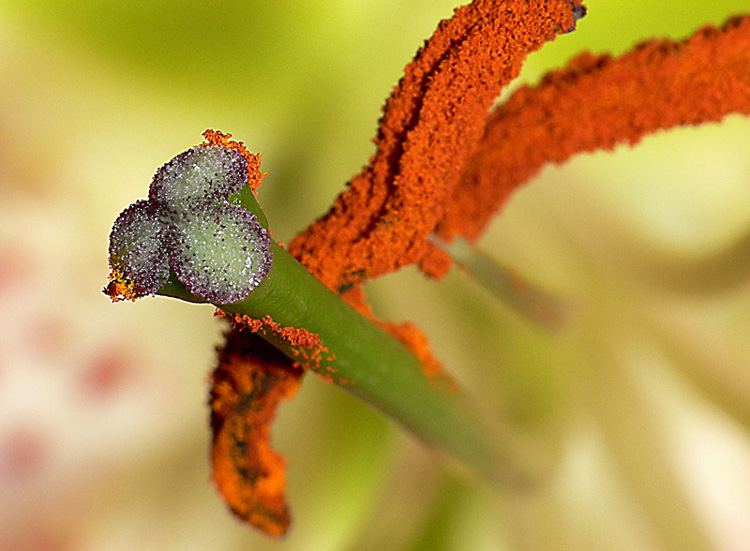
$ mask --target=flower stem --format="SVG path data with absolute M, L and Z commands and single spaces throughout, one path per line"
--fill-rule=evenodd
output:
M 524 278 L 510 268 L 502 265 L 473 244 L 458 237 L 454 237 L 452 243 L 447 243 L 433 233 L 430 237 L 430 242 L 449 254 L 456 264 L 482 286 L 494 295 L 504 304 L 527 320 L 553 333 L 564 330 L 575 311 L 574 305 L 569 301 L 557 296 L 552 292 Z
M 454 385 L 447 384 L 438 376 L 427 375 L 422 364 L 415 354 L 400 341 L 374 322 L 364 316 L 326 287 L 282 247 L 272 240 L 271 249 L 273 260 L 270 270 L 261 283 L 241 302 L 215 305 L 227 314 L 261 320 L 268 316 L 282 327 L 300 328 L 318 336 L 326 356 L 322 361 L 309 361 L 306 366 L 391 416 L 427 443 L 440 446 L 490 478 L 498 479 L 500 468 L 507 472 L 507 461 L 502 461 L 494 446 L 492 433 L 480 424 L 478 418 L 471 410 L 471 401 Z M 302 363 L 299 348 L 272 331 L 259 331 L 260 335 L 295 361 Z M 181 283 L 173 277 L 156 293 L 192 302 L 206 302 L 187 291 Z M 265 224 L 265 220 L 252 192 L 242 192 L 237 199 Z

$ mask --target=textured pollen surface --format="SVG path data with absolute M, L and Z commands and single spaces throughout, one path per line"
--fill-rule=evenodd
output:
M 159 221 L 156 212 L 148 201 L 138 201 L 127 208 L 117 217 L 110 234 L 109 255 L 111 268 L 121 274 L 125 279 L 134 283 L 138 289 L 138 294 L 146 295 L 155 294 L 158 289 L 167 282 L 169 275 L 169 267 L 166 251 L 168 244 L 168 229 Z
M 387 101 L 375 140 L 377 150 L 367 167 L 353 178 L 328 213 L 289 243 L 289 252 L 330 288 L 338 292 L 430 257 L 439 255 L 429 242 L 429 237 L 443 217 L 461 177 L 463 167 L 482 137 L 488 111 L 506 85 L 518 75 L 526 55 L 561 33 L 573 30 L 582 0 L 476 0 L 456 10 L 453 18 L 440 23 L 435 33 L 406 68 L 404 76 Z
M 227 204 L 207 204 L 181 214 L 176 222 L 175 242 L 170 252 L 171 265 L 177 277 L 191 292 L 212 302 L 225 304 L 243 300 L 263 279 L 271 266 L 270 238 L 267 231 L 259 223 L 256 216 L 244 209 Z
M 186 151 L 175 157 L 160 168 L 154 177 L 149 190 L 149 198 L 152 202 L 166 206 L 171 212 L 179 212 L 190 208 L 192 204 L 225 200 L 233 193 L 238 192 L 247 181 L 248 160 L 239 152 L 219 146 L 199 146 Z
M 148 201 L 138 201 L 121 213 L 114 225 L 110 238 L 110 284 L 105 290 L 114 300 L 131 299 L 154 294 L 168 281 L 171 270 L 190 292 L 211 302 L 226 304 L 242 300 L 263 280 L 271 267 L 270 236 L 255 216 L 244 208 L 229 204 L 229 197 L 248 184 L 248 153 L 218 145 L 196 146 L 174 158 L 157 170 L 150 187 Z
M 549 73 L 538 85 L 521 87 L 489 115 L 483 138 L 469 159 L 437 231 L 447 241 L 455 234 L 473 240 L 478 239 L 492 218 L 520 185 L 528 181 L 548 163 L 564 163 L 575 154 L 612 149 L 619 144 L 635 145 L 644 137 L 659 130 L 720 120 L 730 113 L 750 114 L 750 15 L 730 19 L 723 27 L 704 26 L 686 40 L 651 40 L 618 57 L 583 53 L 572 60 L 566 68 Z

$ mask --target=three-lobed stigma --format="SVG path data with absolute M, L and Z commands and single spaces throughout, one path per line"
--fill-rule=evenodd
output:
M 149 199 L 137 201 L 124 210 L 115 221 L 110 235 L 109 254 L 113 282 L 104 291 L 114 299 L 135 298 L 154 294 L 168 281 L 171 270 L 190 292 L 210 302 L 226 304 L 243 300 L 267 275 L 272 261 L 270 236 L 254 214 L 229 202 L 230 196 L 239 191 L 247 181 L 247 160 L 240 152 L 218 146 L 198 146 L 176 156 L 157 171 L 149 190 Z M 121 289 L 129 289 L 126 297 Z

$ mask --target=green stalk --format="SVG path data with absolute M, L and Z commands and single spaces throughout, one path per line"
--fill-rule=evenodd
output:
M 527 320 L 553 333 L 562 332 L 569 324 L 571 318 L 575 313 L 574 305 L 569 301 L 542 287 L 524 278 L 508 267 L 501 264 L 475 245 L 459 237 L 454 237 L 452 243 L 447 243 L 434 234 L 430 238 L 431 243 L 448 253 L 459 268 L 463 270 L 479 284 L 495 296 L 506 306 Z
M 427 443 L 442 447 L 486 476 L 495 479 L 500 477 L 499 470 L 509 467 L 493 446 L 492 432 L 482 426 L 462 391 L 442 385 L 439 377 L 425 375 L 422 364 L 410 350 L 392 335 L 362 315 L 325 286 L 284 249 L 272 240 L 271 249 L 273 260 L 270 270 L 261 283 L 242 301 L 229 304 L 216 304 L 223 312 L 260 319 L 268 315 L 283 327 L 303 328 L 317 335 L 332 359 L 310 367 L 346 390 L 388 414 Z M 195 302 L 206 302 L 187 291 L 174 277 L 159 290 L 158 294 Z M 245 190 L 234 198 L 265 223 L 265 218 L 251 191 Z M 297 362 L 300 358 L 289 344 L 270 332 L 258 332 L 261 336 Z
M 506 437 L 498 447 L 495 433 L 481 423 L 468 398 L 446 376 L 426 374 L 418 357 L 401 341 L 356 310 L 328 288 L 271 238 L 267 220 L 248 184 L 248 160 L 238 152 L 218 146 L 198 147 L 180 154 L 159 169 L 151 183 L 148 200 L 134 202 L 117 217 L 110 235 L 110 283 L 104 291 L 115 300 L 132 299 L 155 294 L 174 297 L 193 303 L 212 303 L 227 314 L 261 320 L 268 316 L 281 327 L 299 329 L 317 335 L 318 345 L 310 350 L 294 345 L 269 328 L 261 328 L 257 333 L 291 358 L 388 414 L 426 442 L 441 447 L 494 481 L 517 485 L 529 480 L 520 467 L 515 444 Z

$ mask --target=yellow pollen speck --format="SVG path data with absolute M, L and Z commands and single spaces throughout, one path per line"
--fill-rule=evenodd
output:
M 104 290 L 105 294 L 109 296 L 113 302 L 119 302 L 125 300 L 135 301 L 137 299 L 142 297 L 143 295 L 137 292 L 135 283 L 129 281 L 117 270 L 112 270 L 112 271 L 109 277 L 110 282 Z

